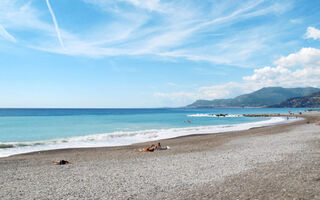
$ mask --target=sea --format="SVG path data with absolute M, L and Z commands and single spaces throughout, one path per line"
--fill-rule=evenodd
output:
M 244 117 L 243 114 L 269 114 L 274 113 L 285 114 L 289 112 L 294 113 L 305 112 L 306 108 L 219 108 L 197 109 L 175 108 L 167 108 L 149 109 L 146 108 L 142 109 L 0 109 L 0 157 L 5 157 L 17 154 L 46 150 L 68 148 L 91 147 L 106 147 L 127 145 L 140 142 L 155 141 L 162 139 L 171 138 L 193 134 L 214 134 L 228 131 L 245 130 L 256 127 L 275 125 L 275 124 L 291 122 L 298 119 L 292 117 L 288 121 L 286 117 Z M 218 116 L 223 113 L 225 116 Z

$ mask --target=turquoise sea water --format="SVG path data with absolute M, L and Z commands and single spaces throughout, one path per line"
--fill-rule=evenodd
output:
M 0 109 L 0 157 L 14 154 L 40 150 L 73 147 L 105 146 L 124 145 L 133 143 L 173 137 L 184 135 L 202 133 L 210 133 L 244 129 L 276 123 L 280 123 L 283 119 L 254 118 L 240 116 L 243 114 L 254 114 L 281 113 L 296 112 L 306 110 L 299 108 L 291 109 L 267 108 L 222 108 L 220 109 Z M 216 117 L 215 114 L 228 114 L 228 117 Z

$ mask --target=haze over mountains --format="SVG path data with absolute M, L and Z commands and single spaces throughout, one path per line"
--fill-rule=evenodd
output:
M 191 108 L 226 107 L 267 107 L 272 106 L 277 104 L 279 108 L 283 104 L 279 104 L 282 102 L 292 98 L 306 96 L 318 92 L 320 92 L 319 88 L 308 87 L 304 88 L 293 88 L 271 87 L 266 87 L 251 93 L 238 96 L 234 98 L 226 99 L 204 100 L 198 100 L 191 104 L 185 107 Z M 313 107 L 315 106 L 310 106 Z

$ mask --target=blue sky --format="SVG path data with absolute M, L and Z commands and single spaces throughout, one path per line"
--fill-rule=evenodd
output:
M 183 106 L 199 99 L 228 98 L 269 86 L 296 87 L 320 87 L 320 2 L 315 0 L 277 0 L 232 1 L 154 0 L 0 0 L 0 91 L 1 95 L 0 107 L 168 107 Z

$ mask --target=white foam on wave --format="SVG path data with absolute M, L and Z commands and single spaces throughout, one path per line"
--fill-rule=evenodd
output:
M 199 134 L 218 133 L 231 131 L 246 130 L 256 127 L 268 126 L 283 123 L 287 123 L 299 120 L 300 119 L 292 119 L 286 120 L 286 118 L 280 117 L 273 117 L 263 121 L 247 123 L 222 125 L 193 127 L 164 129 L 155 129 L 139 131 L 123 132 L 120 131 L 111 133 L 99 134 L 58 139 L 43 141 L 29 142 L 17 143 L 19 142 L 3 143 L 0 142 L 0 146 L 12 145 L 12 148 L 4 148 L 0 149 L 0 157 L 5 157 L 18 154 L 33 152 L 37 151 L 70 148 L 97 147 L 105 147 L 129 145 L 135 143 L 151 141 L 176 137 L 194 134 Z
M 191 114 L 186 116 L 191 117 L 214 117 L 212 118 L 221 117 L 243 117 L 243 115 L 229 114 L 227 114 L 223 116 L 220 115 L 219 117 L 219 114 Z

